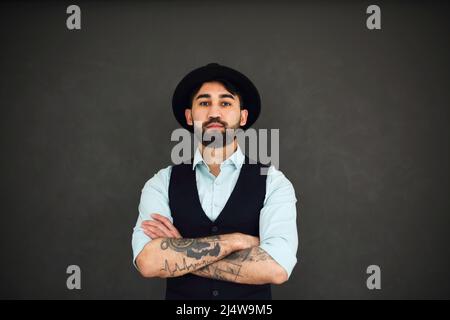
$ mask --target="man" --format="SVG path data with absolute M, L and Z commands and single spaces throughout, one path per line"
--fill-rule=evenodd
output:
M 271 284 L 280 284 L 287 281 L 297 261 L 296 256 L 298 241 L 296 223 L 296 198 L 292 183 L 279 171 L 271 165 L 266 175 L 261 175 L 262 163 L 251 164 L 241 150 L 233 133 L 238 128 L 245 130 L 255 122 L 260 112 L 260 97 L 256 88 L 248 78 L 236 70 L 213 63 L 190 72 L 182 79 L 174 93 L 172 105 L 175 116 L 182 126 L 192 132 L 200 132 L 200 142 L 193 159 L 193 163 L 170 166 L 159 171 L 144 185 L 139 206 L 139 215 L 134 231 L 132 241 L 135 265 L 143 276 L 167 278 L 166 299 L 271 299 Z

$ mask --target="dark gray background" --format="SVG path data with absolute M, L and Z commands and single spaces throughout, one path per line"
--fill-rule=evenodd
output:
M 443 3 L 325 2 L 204 2 L 76 2 L 82 9 L 82 31 L 66 30 L 66 7 L 73 2 L 23 3 L 1 4 L 1 92 L 1 253 L 0 298 L 150 298 L 163 298 L 164 280 L 142 279 L 131 264 L 131 239 L 141 188 L 153 174 L 170 163 L 170 134 L 177 126 L 170 108 L 172 90 L 187 71 L 210 62 L 218 62 L 242 71 L 250 77 L 262 92 L 263 110 L 255 128 L 280 128 L 280 168 L 294 185 L 298 199 L 299 261 L 288 283 L 273 289 L 275 299 L 336 298 L 449 298 L 449 128 L 449 6 Z M 82 268 L 82 291 L 66 290 L 66 267 L 74 263 Z M 382 31 L 366 30 L 366 7 L 378 3 L 382 10 Z M 366 287 L 366 268 L 375 263 L 382 269 L 382 290 L 370 292 Z

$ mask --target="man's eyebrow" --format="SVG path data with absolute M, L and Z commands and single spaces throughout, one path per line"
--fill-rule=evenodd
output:
M 194 99 L 197 100 L 201 98 L 208 98 L 212 97 L 208 94 L 201 94 L 199 95 Z
M 209 94 L 202 94 L 198 95 L 195 99 L 196 100 L 203 98 L 211 98 L 211 95 Z M 218 96 L 221 98 L 230 98 L 234 100 L 235 99 L 233 95 L 229 94 L 222 94 Z
M 234 96 L 230 94 L 222 94 L 218 97 L 223 98 L 230 98 L 234 100 Z

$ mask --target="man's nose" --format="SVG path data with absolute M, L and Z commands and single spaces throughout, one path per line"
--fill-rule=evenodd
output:
M 209 109 L 208 116 L 210 118 L 220 117 L 221 116 L 220 112 L 220 108 L 218 104 L 219 103 L 212 103 Z

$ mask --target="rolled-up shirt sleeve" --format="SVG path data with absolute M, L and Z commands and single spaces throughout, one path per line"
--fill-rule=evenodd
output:
M 266 184 L 266 196 L 264 201 L 264 205 L 260 213 L 260 247 L 264 250 L 280 265 L 285 269 L 289 278 L 293 269 L 297 262 L 298 237 L 296 219 L 297 214 L 296 205 L 297 200 L 292 183 L 286 178 L 282 172 L 271 166 L 269 169 Z
M 141 223 L 145 220 L 153 220 L 150 214 L 158 213 L 169 218 L 172 223 L 173 221 L 169 205 L 168 192 L 171 170 L 171 166 L 165 167 L 167 168 L 162 169 L 146 182 L 141 192 L 140 202 L 138 207 L 139 215 L 135 226 L 133 229 L 132 239 L 133 263 L 136 267 L 136 258 L 148 242 L 150 242 L 152 239 L 146 235 L 141 227 Z

